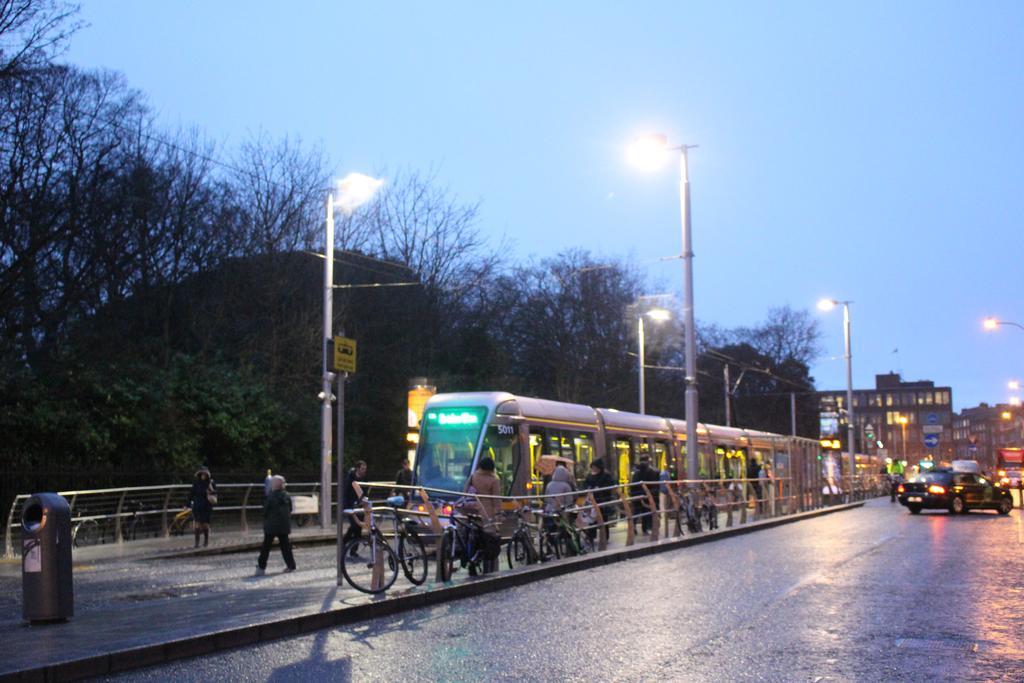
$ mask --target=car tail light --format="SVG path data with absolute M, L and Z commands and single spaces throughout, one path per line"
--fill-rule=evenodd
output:
M 446 516 L 450 516 L 452 514 L 452 510 L 453 510 L 452 506 L 448 504 L 447 504 L 443 506 L 442 510 L 442 514 Z
M 929 486 L 928 493 L 941 495 L 946 493 L 946 489 L 942 486 L 933 484 Z
M 903 484 L 900 484 L 897 489 L 898 494 L 899 493 L 903 493 L 905 490 L 905 488 Z

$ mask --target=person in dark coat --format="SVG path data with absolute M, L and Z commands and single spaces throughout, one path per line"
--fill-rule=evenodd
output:
M 641 519 L 641 527 L 644 534 L 650 533 L 653 527 L 654 515 L 642 484 L 649 483 L 648 489 L 652 495 L 657 493 L 659 489 L 659 473 L 650 464 L 650 459 L 646 456 L 642 456 L 632 478 L 631 497 L 644 496 L 641 500 L 633 502 L 634 514 L 645 514 Z
M 413 483 L 413 476 L 411 464 L 408 458 L 405 458 L 402 463 L 401 469 L 396 473 L 395 482 L 396 486 L 411 487 Z M 402 495 L 405 499 L 407 505 L 409 504 L 412 494 L 412 490 L 408 488 L 395 489 L 395 495 Z
M 346 473 L 344 484 L 342 488 L 342 503 L 343 509 L 351 509 L 359 504 L 359 498 L 352 483 L 364 480 L 366 474 L 367 466 L 365 462 L 360 460 Z M 349 541 L 359 538 L 362 532 L 362 527 L 360 521 L 362 514 L 349 515 L 349 525 L 342 539 L 342 549 Z M 353 548 L 350 554 L 355 556 L 357 550 Z
M 265 501 L 263 506 L 264 524 L 264 537 L 257 563 L 257 575 L 264 574 L 272 544 L 275 537 L 279 540 L 280 549 L 286 566 L 285 573 L 295 571 L 296 566 L 289 538 L 291 526 L 291 514 L 293 507 L 292 501 L 289 495 L 285 490 L 285 478 L 279 475 L 271 477 L 271 492 Z
M 602 459 L 598 458 L 592 461 L 589 473 L 584 480 L 584 489 L 603 489 L 613 486 L 615 482 L 612 477 L 606 470 Z M 614 513 L 613 507 L 609 504 L 615 493 L 613 489 L 593 491 L 595 502 L 600 506 L 601 514 L 605 521 L 604 529 L 607 529 L 608 521 Z M 591 540 L 596 540 L 597 528 L 585 530 Z
M 199 547 L 201 535 L 203 538 L 203 547 L 208 546 L 209 538 L 209 532 L 213 508 L 216 501 L 217 491 L 208 469 L 204 467 L 195 473 L 195 478 L 186 504 L 192 511 L 195 539 L 195 547 Z

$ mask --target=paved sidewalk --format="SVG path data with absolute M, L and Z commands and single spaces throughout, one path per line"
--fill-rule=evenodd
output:
M 252 527 L 247 531 L 225 531 L 214 529 L 211 533 L 208 547 L 195 548 L 193 535 L 151 538 L 119 543 L 107 543 L 73 549 L 73 560 L 76 565 L 92 565 L 116 561 L 213 555 L 258 549 L 262 541 L 262 529 Z M 302 545 L 329 542 L 336 538 L 334 527 L 324 530 L 317 525 L 293 530 L 290 538 L 295 545 Z M 0 560 L 0 575 L 13 571 L 20 572 L 21 558 L 17 557 Z
M 20 619 L 20 577 L 0 577 L 1 606 L 0 639 L 5 654 L 0 660 L 0 678 L 20 672 L 30 672 L 33 679 L 98 675 L 316 629 L 498 589 L 573 570 L 752 531 L 760 527 L 796 521 L 808 515 L 799 515 L 653 543 L 640 541 L 634 546 L 498 574 L 482 579 L 470 579 L 460 571 L 452 584 L 411 587 L 402 577 L 386 597 L 374 598 L 335 584 L 334 547 L 323 545 L 298 549 L 299 571 L 285 575 L 276 548 L 267 577 L 253 576 L 255 558 L 228 554 L 172 558 L 154 562 L 142 561 L 143 553 L 75 572 L 76 616 L 66 623 L 27 627 Z M 234 539 L 223 538 L 223 549 L 252 539 L 239 536 Z M 813 515 L 842 510 L 845 506 L 809 514 Z M 312 538 L 320 530 L 304 532 Z M 191 550 L 179 545 L 178 552 Z

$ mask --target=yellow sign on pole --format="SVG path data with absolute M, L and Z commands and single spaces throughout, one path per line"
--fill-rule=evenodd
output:
M 333 339 L 334 346 L 333 361 L 333 369 L 337 372 L 355 373 L 356 369 L 356 341 L 352 339 L 336 336 Z

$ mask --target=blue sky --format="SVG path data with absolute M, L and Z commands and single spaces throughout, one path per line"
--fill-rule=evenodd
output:
M 661 131 L 674 142 L 700 145 L 691 155 L 697 320 L 730 326 L 754 324 L 774 305 L 812 309 L 820 295 L 853 300 L 854 385 L 871 386 L 874 374 L 891 371 L 953 387 L 955 408 L 1007 399 L 1006 380 L 1024 377 L 1024 331 L 1008 328 L 985 335 L 980 322 L 987 313 L 1024 323 L 1021 283 L 1024 144 L 1024 4 L 1018 2 L 782 3 L 452 3 L 236 2 L 85 0 L 81 16 L 91 25 L 75 36 L 66 58 L 77 65 L 121 70 L 148 98 L 166 126 L 198 126 L 228 148 L 258 131 L 322 144 L 339 170 L 433 169 L 438 180 L 463 199 L 482 201 L 481 226 L 496 243 L 505 236 L 515 259 L 583 246 L 600 255 L 629 255 L 648 270 L 654 291 L 681 287 L 681 264 L 657 260 L 681 251 L 675 167 L 653 175 L 639 172 L 625 163 L 624 146 L 638 132 Z M 844 388 L 841 314 L 823 314 L 827 353 L 812 369 L 820 388 Z

